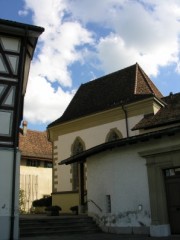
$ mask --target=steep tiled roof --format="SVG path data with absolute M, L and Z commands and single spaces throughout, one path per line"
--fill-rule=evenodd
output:
M 176 93 L 178 94 L 171 94 L 168 96 L 161 99 L 166 103 L 165 107 L 161 108 L 155 115 L 149 115 L 144 117 L 133 129 L 133 130 L 140 129 L 144 129 L 162 126 L 165 125 L 167 125 L 175 123 L 180 123 L 180 93 Z
M 52 146 L 50 142 L 49 143 L 47 137 L 47 133 L 46 131 L 42 132 L 39 131 L 27 130 L 27 134 L 23 136 L 23 132 L 21 128 L 20 130 L 19 137 L 19 148 L 22 153 L 22 156 L 27 157 L 31 157 L 40 159 L 45 160 L 51 161 L 52 159 Z
M 110 109 L 121 105 L 147 98 L 148 97 L 154 95 L 161 99 L 162 95 L 138 64 L 136 64 L 126 68 L 102 77 L 98 79 L 92 81 L 81 85 L 77 92 L 62 116 L 47 126 L 50 127 L 56 125 L 60 123 L 76 119 L 85 116 Z
M 134 94 L 153 94 L 157 96 L 158 98 L 162 98 L 164 96 L 161 93 L 156 87 L 150 79 L 138 64 L 134 65 L 136 66 L 136 82 L 135 87 Z

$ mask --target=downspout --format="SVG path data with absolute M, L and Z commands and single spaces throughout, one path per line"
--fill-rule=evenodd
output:
M 21 70 L 19 82 L 19 90 L 17 102 L 17 112 L 15 116 L 14 115 L 14 119 L 16 119 L 15 124 L 14 144 L 13 155 L 13 166 L 12 181 L 12 185 L 11 210 L 10 232 L 10 240 L 13 240 L 14 238 L 14 230 L 15 212 L 15 205 L 16 195 L 15 197 L 16 189 L 16 173 L 17 155 L 18 144 L 19 134 L 19 130 L 20 114 L 23 107 L 21 102 L 22 88 L 23 78 L 24 74 L 24 70 L 22 67 Z M 25 63 L 26 49 L 27 51 L 26 45 L 27 47 L 27 32 L 28 28 L 26 26 L 25 31 L 25 37 L 23 49 L 22 58 L 22 63 Z
M 12 198 L 11 207 L 11 214 L 10 229 L 10 240 L 14 239 L 14 228 L 15 214 L 14 216 L 15 208 L 15 194 L 16 190 L 15 192 L 16 182 L 16 171 L 17 155 L 17 151 L 16 144 L 14 145 L 13 154 L 13 166 L 12 181 L 12 195 L 11 200 Z
M 126 126 L 126 130 L 127 138 L 129 138 L 129 132 L 128 119 L 127 111 L 124 106 L 123 104 L 121 105 L 123 112 L 124 110 L 125 118 Z

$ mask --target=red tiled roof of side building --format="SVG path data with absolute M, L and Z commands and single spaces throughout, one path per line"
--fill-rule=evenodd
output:
M 20 129 L 19 138 L 19 148 L 23 157 L 29 157 L 43 160 L 52 161 L 52 145 L 48 140 L 46 131 L 43 132 L 31 130 L 28 129 L 26 133 L 26 134 L 23 135 L 23 129 Z
M 152 115 L 143 116 L 145 117 L 138 123 L 134 126 L 132 130 L 143 129 L 153 128 L 167 125 L 174 124 L 180 124 L 180 93 L 175 93 L 177 94 L 171 94 L 168 96 L 161 99 L 166 103 L 165 107 L 163 107 L 154 115 L 150 114 Z

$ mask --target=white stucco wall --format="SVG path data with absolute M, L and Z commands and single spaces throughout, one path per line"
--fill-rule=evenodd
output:
M 0 187 L 1 191 L 0 198 L 0 239 L 5 240 L 9 239 L 10 233 L 10 224 L 12 197 L 12 178 L 13 168 L 14 154 L 13 149 L 0 148 Z M 19 226 L 18 228 L 19 222 L 19 207 L 18 209 L 19 201 L 19 172 L 20 158 L 20 154 L 21 153 L 17 152 L 16 165 L 16 172 L 15 203 L 15 210 L 14 215 L 15 213 L 14 230 L 14 239 L 19 239 Z
M 87 178 L 88 200 L 93 200 L 102 210 L 102 214 L 95 205 L 90 201 L 88 205 L 88 210 L 89 214 L 96 214 L 100 216 L 98 217 L 108 216 L 114 220 L 116 218 L 114 225 L 110 220 L 109 225 L 126 226 L 140 226 L 140 221 L 141 224 L 146 226 L 150 224 L 150 209 L 148 187 L 147 172 L 146 167 L 146 163 L 144 159 L 140 158 L 134 148 L 123 151 L 122 149 L 109 151 L 96 155 L 87 160 Z M 111 199 L 111 213 L 107 213 L 106 200 L 106 195 L 110 195 Z M 139 205 L 143 206 L 142 207 L 142 211 L 139 210 Z
M 73 143 L 77 136 L 78 136 L 84 141 L 86 149 L 87 149 L 105 142 L 107 136 L 110 130 L 116 128 L 121 132 L 123 137 L 127 137 L 126 130 L 125 119 L 117 121 L 116 121 L 98 126 L 93 127 L 74 132 L 59 136 L 58 138 L 58 142 L 55 144 L 58 146 L 58 150 L 60 150 L 59 159 L 63 160 L 64 159 L 69 157 L 71 153 L 71 147 Z M 132 130 L 131 132 L 131 128 L 144 116 L 140 115 L 139 116 L 128 118 L 129 132 L 129 136 L 133 136 L 138 133 Z
M 102 209 L 102 213 L 90 200 L 88 204 L 88 211 L 90 215 L 97 216 L 101 224 L 105 224 L 110 226 L 127 227 L 150 226 L 151 222 L 150 210 L 149 193 L 146 160 L 139 155 L 140 152 L 157 150 L 155 151 L 161 151 L 171 147 L 172 149 L 179 144 L 179 139 L 176 135 L 170 142 L 168 137 L 164 137 L 160 139 L 149 141 L 145 143 L 142 142 L 137 144 L 124 146 L 97 154 L 87 159 L 87 184 L 88 194 L 87 199 L 92 200 Z M 111 213 L 107 213 L 106 209 L 106 195 L 111 195 Z M 138 205 L 143 206 L 140 212 Z M 106 223 L 102 222 L 106 220 Z
M 74 132 L 59 136 L 57 141 L 55 141 L 54 145 L 57 146 L 58 162 L 59 162 L 71 156 L 71 148 L 76 138 L 77 137 L 79 137 L 83 140 L 85 144 L 85 148 L 88 149 L 105 142 L 107 136 L 111 129 L 117 128 L 121 133 L 123 137 L 127 137 L 125 119 L 117 121 L 116 121 L 98 126 L 93 127 Z M 58 176 L 58 184 L 54 186 L 57 188 L 57 191 L 71 191 L 72 189 L 72 184 L 70 181 L 71 175 L 70 170 L 70 166 L 63 165 L 59 166 L 57 163 L 56 165 Z M 137 135 L 139 131 L 131 131 L 131 128 L 144 116 L 141 115 L 137 116 L 128 118 L 129 134 L 129 136 Z

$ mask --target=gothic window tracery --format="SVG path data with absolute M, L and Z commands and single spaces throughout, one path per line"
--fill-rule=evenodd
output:
M 111 129 L 107 135 L 106 140 L 106 142 L 115 141 L 115 140 L 123 138 L 123 137 L 120 131 L 116 128 L 112 129 Z
M 72 187 L 73 191 L 75 191 L 79 189 L 79 169 L 78 164 L 77 162 L 72 164 Z M 85 148 L 84 142 L 83 142 L 81 138 L 77 137 L 74 142 L 72 146 L 72 155 L 75 155 L 81 153 Z

